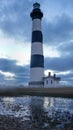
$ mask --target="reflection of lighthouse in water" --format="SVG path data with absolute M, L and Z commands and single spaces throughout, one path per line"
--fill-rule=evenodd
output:
M 41 30 L 41 20 L 43 16 L 43 14 L 40 9 L 40 5 L 39 3 L 35 3 L 34 5 L 33 3 L 33 9 L 30 15 L 32 19 L 32 38 L 31 53 L 31 57 L 30 72 L 30 80 L 29 85 L 32 86 L 43 86 L 43 82 L 42 80 L 44 76 L 44 63 L 43 48 L 43 43 L 42 45 L 43 40 L 43 36 Z

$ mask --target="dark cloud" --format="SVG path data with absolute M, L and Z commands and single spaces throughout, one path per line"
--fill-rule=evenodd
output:
M 59 72 L 64 71 L 73 70 L 73 57 L 72 56 L 68 56 L 66 57 L 52 58 L 45 58 L 45 67 L 46 69 L 50 69 L 56 71 L 61 71 Z
M 48 43 L 49 44 L 56 45 L 54 44 L 58 45 L 60 41 L 61 42 L 64 42 L 68 40 L 71 40 L 73 36 L 73 19 L 67 15 L 65 14 L 63 14 L 63 15 L 53 19 L 53 21 L 47 23 L 46 24 L 44 20 L 43 23 L 44 21 L 43 25 L 44 23 L 43 29 L 44 37 L 44 41 Z
M 66 74 L 59 74 L 60 77 L 62 77 L 62 80 L 73 80 L 72 77 L 73 79 L 73 69 L 70 73 Z
M 16 62 L 15 60 L 11 60 L 2 58 L 0 58 L 0 70 L 4 71 L 5 72 L 9 72 L 14 73 L 14 72 L 16 68 L 16 64 L 15 66 Z
M 61 53 L 63 56 L 67 54 L 67 55 L 71 55 L 72 57 L 73 53 L 73 41 L 69 42 L 61 43 L 57 48 Z
M 7 82 L 5 76 L 2 74 L 0 74 L 0 82 L 3 81 L 4 83 L 4 81 L 9 83 L 12 84 L 23 84 L 24 82 L 24 84 L 29 81 L 29 66 L 20 66 L 16 65 L 16 61 L 14 60 L 4 59 L 0 59 L 0 71 L 7 72 L 9 72 L 15 74 L 14 79 L 12 80 L 8 79 L 10 80 L 7 79 Z
M 0 74 L 0 83 L 3 83 L 4 82 L 4 78 L 5 78 L 3 74 Z
M 64 82 L 62 81 L 67 82 L 67 85 L 73 85 L 73 70 L 71 71 L 69 72 L 71 73 L 65 74 L 60 74 L 57 76 L 61 77 L 61 81 Z
M 32 6 L 34 2 L 31 0 L 27 0 L 27 2 L 23 1 L 25 0 L 19 1 L 21 0 L 17 0 L 9 1 L 11 0 L 6 0 L 6 3 L 5 0 L 0 0 L 0 28 L 5 31 L 8 35 L 23 39 L 24 41 L 24 39 L 30 41 L 31 37 L 31 22 L 30 13 L 32 9 Z M 50 22 L 46 23 L 44 19 L 43 22 L 43 28 L 44 38 L 44 42 L 46 42 L 50 44 L 50 43 L 54 45 L 56 42 L 65 41 L 66 41 L 72 38 L 73 32 L 73 21 L 68 15 L 64 14 L 62 16 L 62 12 L 61 11 L 61 16 L 55 18 Z M 64 1 L 60 2 L 63 4 L 66 3 L 68 3 L 68 1 L 66 2 L 67 1 L 62 2 Z M 39 0 L 39 1 L 42 6 L 41 0 Z M 47 1 L 49 4 L 50 2 L 49 0 L 49 2 Z M 69 2 L 72 3 L 72 1 Z M 57 0 L 56 1 L 57 3 Z M 43 9 L 42 10 L 43 12 Z
M 19 38 L 21 38 L 26 40 L 30 40 L 30 33 L 31 27 L 30 25 L 31 21 L 30 16 L 30 12 L 32 5 L 33 2 L 32 1 L 28 1 L 26 2 L 23 0 L 22 1 L 18 0 L 14 1 L 15 0 L 11 1 L 6 0 L 6 3 L 5 0 L 1 0 L 0 3 L 0 11 L 1 9 L 0 14 L 0 28 L 6 32 L 6 34 Z M 29 34 L 28 32 L 29 29 Z

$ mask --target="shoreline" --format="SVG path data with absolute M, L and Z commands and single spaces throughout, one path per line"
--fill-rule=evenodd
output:
M 11 97 L 14 96 L 15 97 L 28 95 L 26 96 L 39 96 L 54 97 L 69 98 L 73 98 L 73 87 L 63 87 L 49 88 L 34 88 L 24 87 L 22 88 L 17 88 L 11 89 L 13 88 L 0 89 L 0 96 L 2 97 L 3 96 L 7 96 Z

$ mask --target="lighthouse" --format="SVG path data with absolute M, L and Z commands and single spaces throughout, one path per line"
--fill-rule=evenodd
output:
M 33 9 L 31 13 L 30 14 L 30 15 L 32 19 L 32 33 L 31 48 L 31 54 L 30 69 L 30 80 L 29 85 L 33 87 L 42 87 L 43 85 L 44 70 L 44 63 L 43 48 L 43 36 L 41 26 L 41 22 L 43 15 L 43 14 L 40 9 L 40 4 L 38 3 L 34 3 L 33 5 Z

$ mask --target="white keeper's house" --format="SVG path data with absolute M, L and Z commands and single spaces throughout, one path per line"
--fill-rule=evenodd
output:
M 56 77 L 56 75 L 55 73 L 52 77 L 51 72 L 49 72 L 47 77 L 43 77 L 44 87 L 59 87 L 60 86 L 60 82 L 61 78 L 60 77 Z

